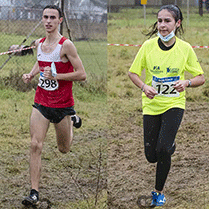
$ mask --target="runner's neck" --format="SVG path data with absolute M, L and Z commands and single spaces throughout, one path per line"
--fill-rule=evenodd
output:
M 176 41 L 171 45 L 169 46 L 167 46 L 163 43 L 165 42 L 161 42 L 163 41 L 159 38 L 158 40 L 158 44 L 161 49 L 165 51 L 168 51 L 169 50 L 175 45 Z
M 49 47 L 54 45 L 59 42 L 59 41 L 62 37 L 62 36 L 59 32 L 55 34 L 51 33 L 53 34 L 47 34 L 46 36 L 46 40 L 45 38 L 44 44 L 45 46 L 49 46 Z

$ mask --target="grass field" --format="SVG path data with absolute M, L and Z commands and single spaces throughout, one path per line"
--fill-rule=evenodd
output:
M 59 209 L 74 208 L 88 209 L 97 208 L 107 208 L 106 202 L 107 198 L 106 192 L 107 180 L 107 174 L 106 170 L 107 160 L 107 132 L 106 115 L 107 111 L 106 100 L 106 77 L 107 62 L 106 41 L 90 41 L 88 42 L 76 42 L 74 43 L 83 62 L 87 73 L 87 82 L 75 82 L 73 87 L 75 103 L 75 109 L 77 113 L 83 120 L 83 126 L 78 130 L 74 130 L 74 141 L 71 152 L 65 155 L 58 152 L 56 143 L 54 127 L 51 125 L 45 141 L 42 157 L 42 173 L 40 185 L 40 195 L 41 203 L 40 208 L 55 208 Z M 13 57 L 0 72 L 0 100 L 1 104 L 0 111 L 0 185 L 0 208 L 10 209 L 15 208 L 23 208 L 21 203 L 23 196 L 27 196 L 30 190 L 29 169 L 29 147 L 30 143 L 29 124 L 29 119 L 32 108 L 33 100 L 35 92 L 34 87 L 37 83 L 36 79 L 33 86 L 24 84 L 21 80 L 22 74 L 29 72 L 36 60 L 36 56 Z M 20 43 L 25 36 L 18 36 L 1 34 L 1 39 L 10 40 L 10 44 Z M 8 49 L 8 41 L 1 44 L 1 50 L 4 51 Z M 8 55 L 0 56 L 1 65 L 5 60 Z M 37 37 L 31 37 L 32 40 Z
M 75 108 L 78 114 L 83 120 L 83 126 L 78 130 L 74 130 L 74 140 L 71 152 L 65 155 L 58 152 L 55 137 L 54 127 L 51 125 L 45 141 L 42 156 L 42 172 L 40 186 L 41 209 L 51 208 L 56 209 L 134 209 L 139 207 L 135 204 L 139 195 L 149 195 L 154 186 L 155 176 L 155 165 L 148 164 L 145 158 L 143 148 L 142 111 L 141 106 L 141 92 L 131 82 L 127 75 L 128 70 L 139 48 L 135 47 L 126 47 L 108 46 L 108 52 L 105 41 L 74 42 L 87 72 L 87 82 L 74 82 Z M 21 204 L 22 198 L 27 195 L 30 189 L 29 164 L 29 148 L 30 144 L 29 121 L 37 80 L 31 85 L 22 84 L 21 75 L 31 69 L 36 59 L 35 55 L 25 57 L 13 57 L 0 72 L 0 202 L 0 208 L 9 209 L 24 208 Z M 173 209 L 209 209 L 209 177 L 208 173 L 209 149 L 209 131 L 208 127 L 209 119 L 209 49 L 195 49 L 206 77 L 206 83 L 198 89 L 187 89 L 187 106 L 184 118 L 176 139 L 177 149 L 173 157 L 172 166 L 165 188 L 167 202 L 164 208 Z M 144 25 L 143 10 L 139 9 L 125 9 L 118 13 L 111 13 L 108 17 L 108 43 L 142 44 L 147 38 L 140 33 L 155 21 L 157 9 L 147 8 L 146 28 Z M 185 25 L 185 33 L 182 38 L 192 45 L 209 45 L 208 24 L 209 13 L 202 17 L 191 11 L 189 25 Z M 18 44 L 26 37 L 21 35 L 12 35 L 14 23 L 8 29 L 5 22 L 0 24 L 1 30 L 0 37 L 2 41 L 0 45 L 1 52 L 6 51 L 11 44 Z M 38 29 L 36 36 L 29 37 L 28 44 L 39 36 L 42 30 Z M 1 65 L 9 56 L 0 56 Z M 21 34 L 19 27 L 16 31 Z M 190 78 L 189 73 L 185 77 Z
M 108 98 L 109 114 L 113 116 L 109 125 L 111 136 L 108 148 L 108 206 L 112 209 L 133 209 L 138 208 L 136 203 L 139 196 L 144 195 L 149 195 L 154 188 L 155 178 L 155 165 L 149 164 L 146 160 L 144 155 L 143 136 L 142 118 L 141 97 L 141 92 L 130 80 L 127 75 L 129 69 L 139 48 L 137 47 L 113 46 L 108 46 Z M 209 119 L 209 84 L 208 80 L 209 76 L 209 49 L 194 49 L 205 73 L 206 83 L 202 86 L 198 88 L 187 89 L 187 101 L 185 114 L 180 128 L 176 138 L 177 148 L 172 160 L 172 166 L 165 187 L 165 194 L 167 202 L 164 208 L 173 209 L 209 209 L 209 180 L 208 171 L 209 149 L 209 131 L 208 127 Z M 147 8 L 147 12 L 146 27 L 144 24 L 143 11 L 142 7 L 137 9 L 124 9 L 117 13 L 110 13 L 108 17 L 108 43 L 117 44 L 133 44 L 140 45 L 148 38 L 142 34 L 142 31 L 147 30 L 156 20 L 157 8 Z M 185 32 L 181 38 L 193 45 L 209 45 L 208 21 L 209 15 L 207 12 L 202 18 L 195 11 L 191 10 L 189 24 L 187 24 L 186 15 L 186 10 L 182 10 L 185 18 L 183 23 Z M 192 76 L 186 73 L 186 79 Z M 141 78 L 144 79 L 144 73 Z

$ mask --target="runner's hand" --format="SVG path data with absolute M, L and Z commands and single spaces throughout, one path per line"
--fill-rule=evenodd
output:
M 48 66 L 44 68 L 44 77 L 48 79 L 52 80 L 55 78 L 52 76 L 51 67 Z
M 176 86 L 172 86 L 179 92 L 183 92 L 187 86 L 188 84 L 187 85 L 188 81 L 186 80 L 180 80 L 176 82 L 175 85 Z
M 144 85 L 144 92 L 146 96 L 150 99 L 153 99 L 155 96 L 156 95 L 158 94 L 156 90 L 152 87 L 147 85 Z
M 30 73 L 28 74 L 23 74 L 22 79 L 24 83 L 28 83 L 32 80 L 34 76 Z

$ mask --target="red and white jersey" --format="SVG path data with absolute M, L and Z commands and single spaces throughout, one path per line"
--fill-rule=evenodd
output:
M 62 73 L 70 73 L 74 71 L 72 65 L 70 61 L 66 62 L 67 63 L 62 62 L 60 55 L 62 47 L 63 44 L 66 39 L 65 37 L 62 37 L 54 50 L 50 53 L 46 53 L 42 51 L 41 47 L 46 38 L 41 39 L 38 46 L 37 51 L 37 58 L 39 65 L 40 73 L 39 84 L 38 84 L 35 96 L 34 102 L 42 105 L 47 107 L 56 108 L 61 108 L 70 107 L 74 105 L 74 101 L 72 91 L 72 87 L 73 83 L 72 81 L 58 80 L 51 80 L 44 78 L 43 74 L 44 70 L 45 67 L 50 66 L 51 66 L 52 62 L 54 62 L 56 67 L 57 74 Z

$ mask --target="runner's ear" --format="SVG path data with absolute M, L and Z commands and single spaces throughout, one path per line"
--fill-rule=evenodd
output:
M 63 21 L 63 17 L 60 17 L 59 21 L 60 19 L 60 25 Z

